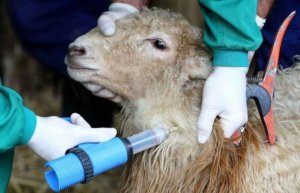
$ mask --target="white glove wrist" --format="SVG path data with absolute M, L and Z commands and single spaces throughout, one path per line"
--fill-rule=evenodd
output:
M 230 77 L 233 76 L 245 76 L 248 70 L 248 67 L 226 67 L 218 66 L 213 68 L 213 73 L 222 74 L 222 76 Z
M 261 16 L 256 15 L 255 21 L 256 21 L 257 26 L 261 29 L 263 28 L 266 21 L 266 19 L 259 17 Z M 254 55 L 255 51 L 249 51 L 248 54 L 248 58 L 249 64 L 250 64 Z
M 256 23 L 260 29 L 262 29 L 266 21 L 266 19 L 259 17 L 261 16 L 256 15 L 255 22 L 256 20 Z

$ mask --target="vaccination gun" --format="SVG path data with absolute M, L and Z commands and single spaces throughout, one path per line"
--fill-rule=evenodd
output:
M 141 152 L 162 143 L 167 137 L 169 131 L 164 128 L 155 128 L 153 129 L 147 130 L 129 137 L 125 138 L 116 137 L 109 141 L 101 143 L 89 143 L 81 144 L 67 151 L 66 155 L 64 156 L 46 163 L 47 170 L 44 175 L 48 184 L 53 191 L 57 192 L 74 185 L 78 183 L 88 183 L 94 176 L 116 167 L 124 164 L 129 161 L 134 154 Z

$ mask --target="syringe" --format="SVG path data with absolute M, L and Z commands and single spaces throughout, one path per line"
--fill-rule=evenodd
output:
M 153 129 L 147 130 L 126 138 L 122 138 L 116 137 L 109 141 L 102 143 L 88 143 L 79 145 L 71 149 L 65 156 L 48 162 L 45 166 L 50 169 L 44 173 L 47 182 L 52 190 L 57 192 L 74 185 L 78 183 L 85 183 L 91 180 L 94 176 L 121 165 L 127 162 L 135 154 L 160 144 L 168 137 L 168 130 L 164 128 L 155 128 Z

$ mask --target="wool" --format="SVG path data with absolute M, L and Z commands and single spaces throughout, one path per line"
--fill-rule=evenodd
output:
M 115 35 L 111 37 L 104 37 L 97 28 L 77 39 L 74 44 L 84 46 L 86 50 L 86 55 L 71 61 L 80 66 L 92 68 L 92 70 L 80 69 L 68 69 L 70 76 L 84 85 L 88 83 L 98 85 L 106 88 L 121 96 L 125 100 L 120 104 L 122 108 L 122 132 L 125 137 L 150 128 L 162 126 L 172 130 L 167 139 L 161 145 L 134 156 L 132 160 L 125 167 L 119 192 L 128 193 L 215 193 L 300 192 L 300 145 L 298 141 L 300 136 L 300 64 L 292 68 L 278 72 L 275 85 L 275 97 L 272 103 L 274 112 L 277 137 L 277 143 L 273 145 L 262 143 L 266 138 L 257 109 L 251 102 L 248 107 L 249 120 L 245 131 L 241 138 L 241 145 L 236 147 L 231 139 L 224 139 L 223 131 L 217 118 L 215 122 L 213 132 L 206 144 L 198 144 L 196 123 L 201 106 L 202 91 L 205 80 L 211 72 L 210 62 L 212 53 L 203 44 L 201 30 L 191 25 L 181 15 L 158 9 L 146 9 L 116 22 L 117 30 Z M 154 46 L 152 39 L 159 39 L 167 44 L 168 49 L 162 51 Z

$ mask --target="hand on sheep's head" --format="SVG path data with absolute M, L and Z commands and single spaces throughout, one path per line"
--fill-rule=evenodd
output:
M 71 116 L 71 123 L 68 122 L 58 117 L 41 117 L 37 116 L 37 121 L 36 128 L 33 135 L 29 141 L 28 146 L 39 155 L 45 159 L 50 160 L 55 159 L 64 155 L 67 150 L 79 144 L 87 142 L 101 142 L 106 141 L 112 138 L 116 135 L 116 130 L 111 128 L 106 128 L 92 129 L 90 126 L 79 114 L 73 113 Z
M 131 5 L 124 3 L 113 3 L 109 6 L 108 10 L 101 15 L 98 20 L 98 25 L 100 29 L 101 32 L 106 36 L 112 36 L 115 32 L 116 28 L 115 27 L 115 21 L 124 17 L 132 13 L 138 12 L 139 10 L 135 7 Z
M 247 67 L 215 67 L 212 73 L 206 81 L 204 87 L 203 94 L 203 98 L 201 110 L 197 125 L 198 129 L 198 139 L 199 143 L 205 143 L 208 139 L 212 131 L 213 124 L 216 117 L 219 116 L 224 133 L 225 138 L 230 138 L 237 129 L 244 125 L 247 120 L 247 113 L 246 90 L 246 79 Z

